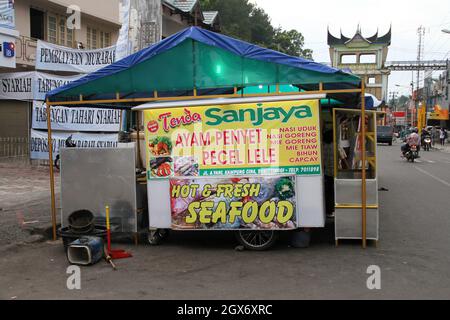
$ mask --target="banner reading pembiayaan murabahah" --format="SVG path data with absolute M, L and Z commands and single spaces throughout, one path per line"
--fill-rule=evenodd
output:
M 266 230 L 296 229 L 296 199 L 295 176 L 275 176 L 269 177 L 209 178 L 196 178 L 192 179 L 174 178 L 170 180 L 171 212 L 172 229 L 179 230 L 187 230 L 191 229 L 198 230 L 218 229 L 225 230 L 253 229 Z
M 40 70 L 61 71 L 84 73 L 90 73 L 111 64 L 115 62 L 116 58 L 116 46 L 110 46 L 112 47 L 90 50 L 84 50 L 76 49 L 60 46 L 40 40 L 38 40 L 36 58 L 36 69 Z
M 145 110 L 148 180 L 175 177 L 194 177 L 199 176 L 210 177 L 261 175 L 321 175 L 321 159 L 319 103 L 315 101 L 294 101 L 216 106 Z

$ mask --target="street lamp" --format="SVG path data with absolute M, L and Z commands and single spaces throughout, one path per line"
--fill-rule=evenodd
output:
M 441 31 L 444 33 L 450 34 L 450 29 L 442 29 Z

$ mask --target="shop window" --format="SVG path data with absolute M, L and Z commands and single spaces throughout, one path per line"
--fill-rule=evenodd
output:
M 368 80 L 368 84 L 376 84 L 376 78 L 374 77 L 369 77 Z
M 58 34 L 57 27 L 57 17 L 53 15 L 48 15 L 48 37 L 47 41 L 51 43 L 57 44 L 57 32 Z
M 101 31 L 100 34 L 100 47 L 103 48 L 111 46 L 111 35 L 110 33 Z
M 43 40 L 45 39 L 45 17 L 44 12 L 31 8 L 30 9 L 30 36 L 33 38 Z
M 68 47 L 73 47 L 75 39 L 74 38 L 74 30 L 67 28 L 67 21 L 66 17 L 53 14 L 47 14 L 47 40 L 48 42 Z
M 356 56 L 355 54 L 345 54 L 341 56 L 341 64 L 355 64 L 357 63 Z

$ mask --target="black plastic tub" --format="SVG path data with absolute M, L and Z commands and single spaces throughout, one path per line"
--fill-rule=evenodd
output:
M 60 228 L 58 231 L 58 236 L 60 236 L 63 240 L 64 247 L 67 252 L 67 250 L 68 246 L 74 241 L 81 238 L 83 236 L 90 236 L 99 237 L 103 239 L 104 240 L 106 240 L 107 236 L 107 231 L 106 227 L 98 226 L 97 225 L 92 228 L 90 232 L 84 233 L 82 234 L 74 232 L 68 227 L 64 228 Z
M 68 224 L 72 231 L 72 232 L 80 234 L 85 234 L 92 231 L 94 228 L 94 215 L 91 211 L 87 210 L 79 210 L 70 214 L 68 218 Z

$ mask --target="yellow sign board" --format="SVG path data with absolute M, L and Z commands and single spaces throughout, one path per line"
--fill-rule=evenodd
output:
M 201 107 L 185 107 L 165 109 L 145 110 L 148 179 L 179 177 L 284 174 L 311 175 L 321 175 L 321 167 L 319 102 L 315 100 L 307 101 L 294 101 L 211 106 Z
M 434 108 L 433 112 L 430 113 L 428 118 L 431 120 L 445 120 L 443 121 L 449 120 L 449 111 L 448 109 L 444 109 L 438 105 L 437 104 Z

